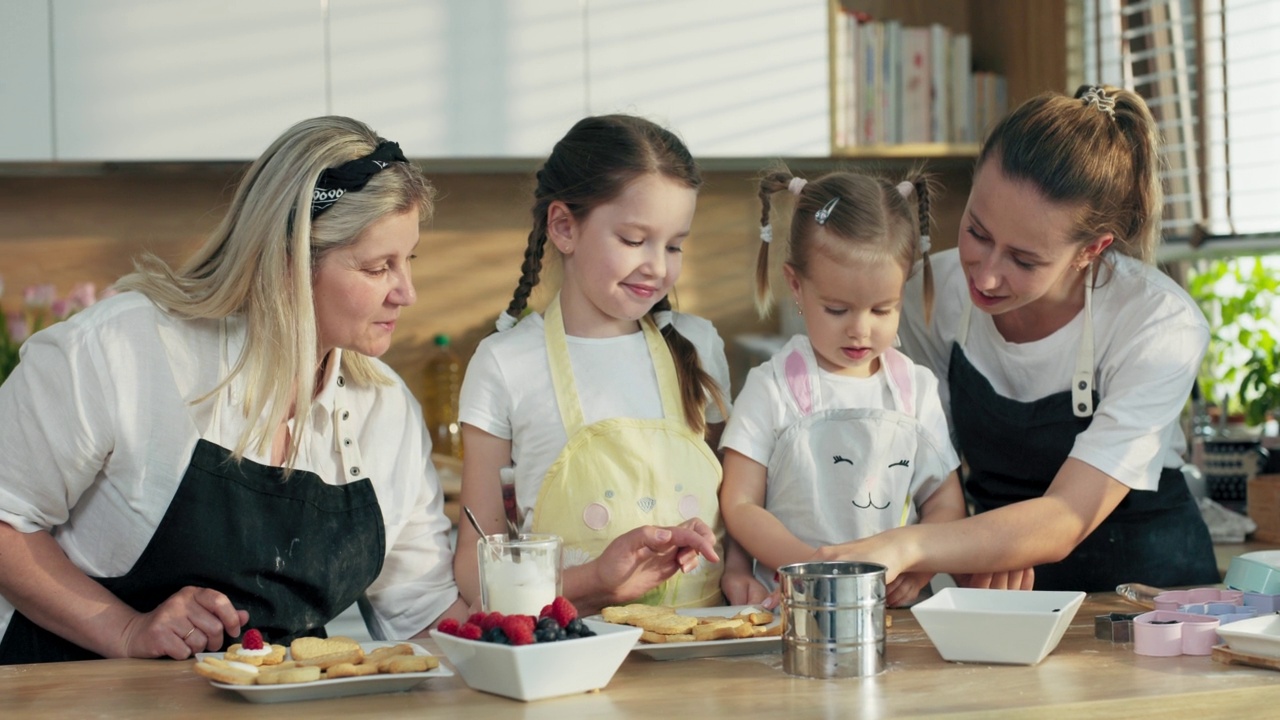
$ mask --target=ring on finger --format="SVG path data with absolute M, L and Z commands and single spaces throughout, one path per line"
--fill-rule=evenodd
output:
M 184 642 L 186 640 L 195 632 L 196 628 L 194 625 L 183 637 Z

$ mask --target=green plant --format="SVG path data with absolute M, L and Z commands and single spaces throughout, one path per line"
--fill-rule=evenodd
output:
M 1280 327 L 1274 318 L 1280 306 L 1280 282 L 1274 275 L 1275 258 L 1224 258 L 1204 261 L 1188 277 L 1188 291 L 1209 320 L 1211 339 L 1198 379 L 1205 397 L 1212 402 L 1227 400 L 1226 412 L 1243 411 L 1247 425 L 1260 425 L 1267 413 L 1280 407 L 1280 347 L 1276 344 L 1280 336 Z

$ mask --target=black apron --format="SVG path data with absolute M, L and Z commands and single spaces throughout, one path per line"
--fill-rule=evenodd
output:
M 381 571 L 385 550 L 385 527 L 372 482 L 367 477 L 343 486 L 328 485 L 315 473 L 297 470 L 286 480 L 282 469 L 243 460 L 237 464 L 226 449 L 200 438 L 174 498 L 144 551 L 129 572 L 120 577 L 94 579 L 138 612 L 149 612 L 186 585 L 210 588 L 226 594 L 235 608 L 248 611 L 249 620 L 244 629 L 257 628 L 268 642 L 286 644 L 300 635 L 324 636 L 324 625 L 361 597 Z M 101 657 L 40 627 L 15 610 L 0 645 L 0 665 L 92 659 Z
M 1032 402 L 1019 402 L 998 394 L 988 380 L 968 361 L 962 348 L 964 331 L 952 347 L 948 376 L 952 418 L 960 451 L 969 468 L 964 486 L 979 513 L 1019 501 L 1042 496 L 1068 457 L 1077 435 L 1088 427 L 1099 396 L 1090 388 L 1089 415 L 1077 417 L 1072 391 L 1059 392 Z M 1179 469 L 1163 468 L 1157 491 L 1131 490 L 1112 513 L 1062 561 L 1035 567 L 1035 587 L 1039 590 L 1113 591 L 1120 583 L 1137 582 L 1159 587 L 1218 584 L 1220 580 L 1209 532 Z

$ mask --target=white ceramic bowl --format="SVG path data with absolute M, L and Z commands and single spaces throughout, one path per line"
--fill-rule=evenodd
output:
M 585 624 L 597 633 L 596 637 L 568 639 L 561 641 L 520 646 L 512 646 L 464 639 L 432 630 L 430 634 L 469 687 L 513 699 L 528 701 L 585 692 L 605 687 L 642 634 L 641 628 L 584 620 Z
M 977 662 L 1034 665 L 1050 653 L 1058 644 L 1085 597 L 1084 592 L 969 589 L 950 587 L 912 607 L 912 613 L 945 660 L 956 662 Z
M 1231 649 L 1244 653 L 1280 659 L 1280 615 L 1269 614 L 1264 616 L 1239 621 L 1218 627 L 1217 633 Z

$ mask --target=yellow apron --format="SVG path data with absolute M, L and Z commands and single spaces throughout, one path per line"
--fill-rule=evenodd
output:
M 678 378 L 673 360 L 662 336 L 650 318 L 643 318 L 641 324 L 657 376 L 664 417 L 659 419 L 611 418 L 586 426 L 574 379 L 558 296 L 546 310 L 544 325 L 553 385 L 568 441 L 545 476 L 534 507 L 532 529 L 536 533 L 553 533 L 563 537 L 566 565 L 577 565 L 598 557 L 613 539 L 641 525 L 673 526 L 699 516 L 716 534 L 716 551 L 723 559 L 724 529 L 718 507 L 718 490 L 722 475 L 721 465 L 703 438 L 687 427 L 681 407 Z M 638 602 L 684 607 L 703 607 L 724 603 L 720 588 L 722 564 L 703 560 L 692 573 L 678 573 L 640 598 Z

